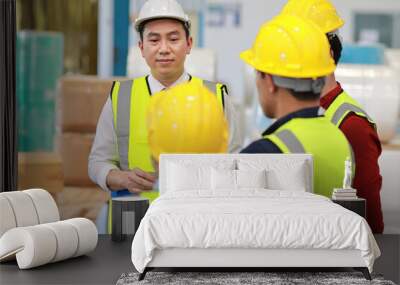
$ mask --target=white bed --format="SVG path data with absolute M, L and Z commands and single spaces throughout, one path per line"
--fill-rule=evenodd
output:
M 367 223 L 362 217 L 335 204 L 325 197 L 312 194 L 312 159 L 310 155 L 227 154 L 229 155 L 162 155 L 160 162 L 160 196 L 150 207 L 139 227 L 132 244 L 132 262 L 143 278 L 147 270 L 156 267 L 335 267 L 347 267 L 364 268 L 364 273 L 367 278 L 372 270 L 374 261 L 381 253 Z

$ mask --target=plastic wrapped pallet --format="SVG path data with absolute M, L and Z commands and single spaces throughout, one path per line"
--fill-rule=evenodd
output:
M 386 49 L 385 52 L 385 63 L 390 66 L 400 71 L 400 49 Z
M 340 64 L 335 73 L 337 80 L 341 83 L 344 90 L 361 104 L 369 115 L 373 118 L 377 125 L 379 138 L 383 142 L 387 142 L 395 137 L 400 105 L 400 98 L 399 73 L 393 68 L 383 65 L 360 65 Z
M 16 69 L 17 79 L 16 89 L 18 104 L 18 120 L 19 124 L 18 129 L 19 143 L 18 147 L 19 151 L 53 151 L 54 147 L 55 126 L 56 116 L 55 112 L 56 92 L 57 82 L 63 71 L 63 37 L 61 33 L 45 32 L 23 31 L 17 33 Z
M 396 70 L 397 70 L 399 78 L 400 78 L 400 49 L 386 49 L 385 52 L 385 63 Z M 399 111 L 399 116 L 397 128 L 397 134 L 399 137 L 400 133 L 400 113 Z M 400 110 L 400 105 L 399 108 Z
M 379 159 L 380 172 L 382 176 L 381 200 L 384 220 L 385 227 L 384 232 L 386 234 L 400 234 L 400 190 L 399 192 L 400 178 L 398 168 L 400 164 L 400 144 L 395 145 L 393 144 L 388 147 L 384 147 L 382 154 Z

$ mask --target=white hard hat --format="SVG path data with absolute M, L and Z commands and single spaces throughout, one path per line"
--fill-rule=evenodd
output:
M 170 18 L 175 19 L 181 21 L 186 25 L 189 30 L 190 26 L 190 22 L 188 17 L 183 10 L 180 4 L 174 0 L 148 0 L 142 7 L 139 13 L 138 17 L 135 21 L 135 29 L 139 32 L 139 26 L 145 21 L 153 19 L 164 18 Z

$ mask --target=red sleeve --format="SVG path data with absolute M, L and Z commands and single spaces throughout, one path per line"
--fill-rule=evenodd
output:
M 367 220 L 371 228 L 374 233 L 382 233 L 384 228 L 383 217 L 381 208 L 380 191 L 382 183 L 382 177 L 381 177 L 378 163 L 378 159 L 381 153 L 381 145 L 376 131 L 367 120 L 352 113 L 346 117 L 340 126 L 340 128 L 345 135 L 352 146 L 356 162 L 356 167 L 355 176 L 353 182 L 353 187 L 357 190 L 358 196 L 366 199 L 367 203 Z

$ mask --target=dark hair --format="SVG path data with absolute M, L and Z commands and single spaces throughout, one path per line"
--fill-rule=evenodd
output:
M 333 33 L 330 33 L 326 35 L 330 44 L 331 49 L 333 53 L 333 58 L 335 62 L 335 65 L 337 65 L 340 59 L 342 50 L 342 44 L 338 36 L 339 35 L 337 35 Z
M 140 36 L 140 40 L 143 41 L 143 37 L 144 29 L 146 24 L 151 21 L 156 20 L 156 19 L 150 19 L 143 22 L 139 25 L 138 30 Z M 190 35 L 190 29 L 188 25 L 182 21 L 178 20 L 175 20 L 182 24 L 184 31 L 185 31 L 186 39 L 188 39 Z M 159 19 L 164 19 L 162 18 L 157 18 L 157 21 Z M 169 18 L 164 18 L 167 19 L 171 19 Z
M 320 98 L 320 93 L 313 93 L 312 91 L 306 92 L 299 92 L 295 91 L 292 89 L 287 89 L 291 94 L 292 96 L 301 101 L 313 101 L 319 98 Z

